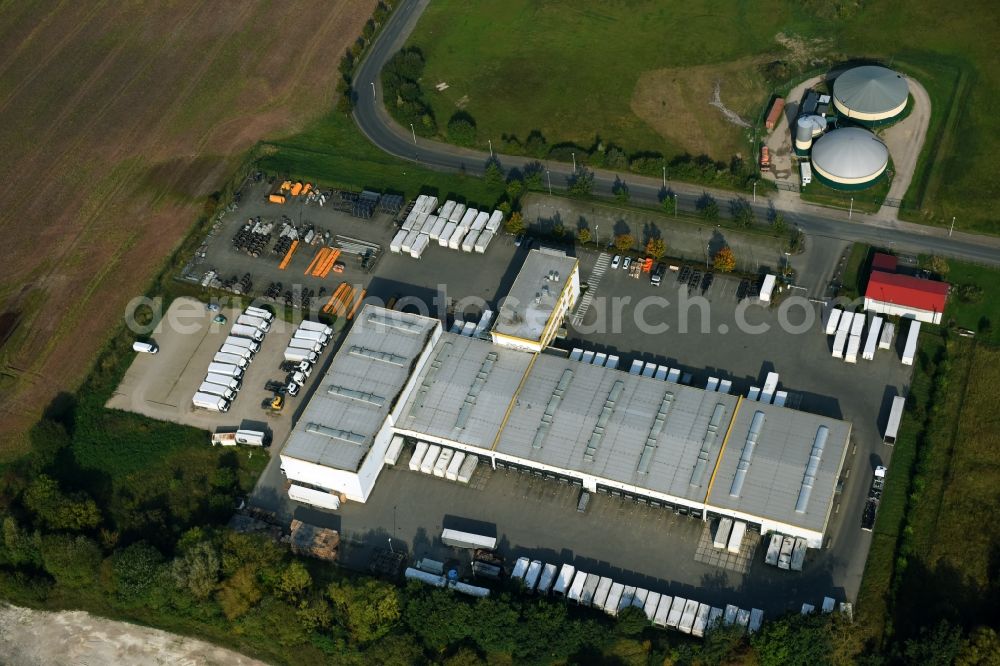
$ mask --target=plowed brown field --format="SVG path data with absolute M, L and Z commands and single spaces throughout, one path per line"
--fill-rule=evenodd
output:
M 0 319 L 16 327 L 0 334 L 0 457 L 23 446 L 23 434 L 58 391 L 76 388 L 130 297 L 138 295 L 199 214 L 204 197 L 219 187 L 240 157 L 256 140 L 290 133 L 333 106 L 338 61 L 370 15 L 376 0 L 306 0 L 295 2 L 185 0 L 146 3 L 0 0 L 0 241 Z

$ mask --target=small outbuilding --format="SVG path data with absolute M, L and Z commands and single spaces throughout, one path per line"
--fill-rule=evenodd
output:
M 872 270 L 865 293 L 864 306 L 866 311 L 875 313 L 914 319 L 924 323 L 940 324 L 946 303 L 949 287 L 947 283 L 906 275 Z

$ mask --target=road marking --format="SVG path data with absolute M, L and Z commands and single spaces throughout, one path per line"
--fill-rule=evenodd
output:
M 601 252 L 588 278 L 588 290 L 581 299 L 573 318 L 573 324 L 578 327 L 582 322 L 592 302 L 593 298 L 601 279 L 607 270 L 610 263 L 610 257 L 607 253 Z

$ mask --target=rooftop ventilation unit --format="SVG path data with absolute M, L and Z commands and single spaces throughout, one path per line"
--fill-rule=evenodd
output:
M 476 403 L 476 399 L 484 386 L 494 365 L 498 358 L 497 352 L 489 352 L 486 357 L 470 388 L 463 404 L 460 409 L 456 419 L 455 428 L 460 429 L 464 429 L 470 416 L 472 408 Z
M 560 403 L 562 398 L 572 379 L 573 375 L 573 371 L 569 369 L 565 369 L 550 398 L 547 404 L 534 438 L 532 444 L 532 449 L 540 449 L 551 425 L 554 419 L 554 415 Z
M 608 423 L 613 412 L 617 401 L 624 389 L 624 382 L 621 380 L 617 380 L 612 387 L 590 439 L 586 447 L 583 458 L 587 462 L 593 462 L 596 451 L 602 440 Z
M 674 397 L 673 392 L 667 391 L 662 399 L 661 404 L 652 425 L 639 460 L 637 471 L 641 474 L 647 473 L 656 449 L 656 443 L 666 421 L 667 416 Z
M 453 346 L 453 342 L 444 342 L 431 362 L 418 389 L 409 413 L 411 417 L 415 416 L 422 408 L 427 394 L 435 381 L 436 375 L 445 360 L 450 356 Z
M 388 352 L 370 349 L 358 346 L 351 346 L 349 350 L 349 354 L 402 367 L 407 361 L 406 357 Z
M 819 467 L 822 457 L 822 453 L 829 434 L 829 429 L 825 426 L 820 426 L 817 432 L 804 475 L 795 509 L 796 513 L 805 513 L 815 481 L 815 477 Z
M 365 440 L 365 436 L 353 432 L 330 427 L 314 423 L 309 423 L 306 427 L 306 432 L 323 436 L 333 439 L 344 441 L 352 444 L 359 445 L 363 444 Z
M 388 316 L 379 312 L 371 312 L 367 318 L 370 323 L 387 327 L 411 334 L 420 334 L 424 328 L 415 322 L 408 321 L 398 316 Z
M 364 392 L 349 388 L 335 385 L 328 386 L 328 394 L 366 403 L 374 406 L 380 408 L 385 405 L 385 398 L 368 392 Z
M 765 417 L 764 412 L 756 410 L 747 437 L 730 490 L 730 496 L 736 498 L 740 497 L 743 484 L 751 462 L 757 440 L 764 423 Z
M 716 440 L 719 428 L 721 424 L 725 408 L 724 403 L 717 403 L 710 421 L 691 476 L 690 485 L 696 487 L 700 487 L 703 483 L 705 474 L 707 470 L 709 458 L 709 453 Z

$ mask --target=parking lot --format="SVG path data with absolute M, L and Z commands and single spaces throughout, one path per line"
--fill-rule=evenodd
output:
M 228 319 L 226 324 L 213 323 L 216 313 L 208 310 L 203 302 L 180 297 L 171 306 L 150 337 L 160 346 L 157 354 L 138 354 L 116 391 L 107 403 L 107 407 L 136 412 L 150 417 L 210 430 L 237 427 L 271 432 L 273 442 L 280 446 L 290 431 L 293 411 L 298 408 L 320 373 L 318 367 L 307 381 L 302 393 L 296 397 L 288 397 L 283 413 L 273 414 L 262 408 L 262 403 L 273 395 L 264 386 L 270 380 L 284 380 L 286 373 L 280 370 L 284 352 L 293 332 L 292 326 L 276 319 L 245 373 L 242 388 L 226 413 L 218 413 L 194 408 L 190 400 L 205 377 L 209 364 L 227 336 L 239 311 L 225 308 L 220 312 Z M 321 356 L 321 365 L 332 355 L 329 346 Z
M 215 226 L 184 273 L 192 281 L 200 282 L 208 270 L 214 270 L 221 278 L 230 279 L 250 274 L 252 295 L 261 297 L 273 283 L 281 283 L 280 296 L 272 305 L 286 308 L 284 293 L 291 292 L 293 308 L 300 309 L 299 295 L 304 289 L 314 292 L 311 307 L 314 316 L 342 281 L 363 291 L 370 302 L 385 302 L 394 297 L 407 299 L 402 305 L 439 318 L 464 299 L 473 304 L 465 308 L 468 317 L 478 317 L 484 302 L 495 310 L 496 300 L 507 293 L 528 248 L 516 248 L 510 237 L 502 234 L 491 243 L 485 254 L 469 253 L 443 248 L 432 242 L 419 261 L 406 254 L 391 254 L 387 248 L 396 231 L 395 216 L 378 212 L 369 219 L 362 219 L 328 205 L 306 204 L 299 198 L 282 205 L 267 203 L 268 183 L 247 183 L 235 210 L 227 213 Z M 277 223 L 268 248 L 276 244 L 282 216 L 286 216 L 299 230 L 310 228 L 329 233 L 331 240 L 341 235 L 381 247 L 371 271 L 365 270 L 356 256 L 343 252 L 337 261 L 344 263 L 343 272 L 330 271 L 325 277 L 312 276 L 307 270 L 322 245 L 299 245 L 284 269 L 279 268 L 284 255 L 265 251 L 255 257 L 233 247 L 233 239 L 249 218 Z
M 711 551 L 710 522 L 602 494 L 593 494 L 585 514 L 577 511 L 579 487 L 511 470 L 493 470 L 481 463 L 469 486 L 408 470 L 409 447 L 394 468 L 385 468 L 367 504 L 347 503 L 336 512 L 326 512 L 289 502 L 286 497 L 257 498 L 257 502 L 277 511 L 287 519 L 293 517 L 342 532 L 341 563 L 363 570 L 376 549 L 390 548 L 404 550 L 414 558 L 467 561 L 469 552 L 446 547 L 439 540 L 441 529 L 448 527 L 497 536 L 498 548 L 510 566 L 519 555 L 558 564 L 570 563 L 587 572 L 613 577 L 616 582 L 689 597 L 715 605 L 730 603 L 761 608 L 773 615 L 800 606 L 805 600 L 813 603 L 834 590 L 830 573 L 809 564 L 803 573 L 792 573 L 764 565 L 759 535 L 748 531 L 739 558 L 750 567 L 748 575 L 713 562 L 701 552 L 707 542 Z
M 823 334 L 821 305 L 801 298 L 802 305 L 788 309 L 787 321 L 792 327 L 803 326 L 811 315 L 814 325 L 801 333 L 782 326 L 778 307 L 766 307 L 751 297 L 739 299 L 739 278 L 716 274 L 710 289 L 704 290 L 677 284 L 678 273 L 668 271 L 660 287 L 651 286 L 648 273 L 634 279 L 622 269 L 607 269 L 600 279 L 593 300 L 581 324 L 569 328 L 567 339 L 558 342 L 565 350 L 575 347 L 618 355 L 626 370 L 634 358 L 678 368 L 691 375 L 693 386 L 704 386 L 709 376 L 732 380 L 734 392 L 745 395 L 751 386 L 761 386 L 768 371 L 780 373 L 780 389 L 789 391 L 788 406 L 853 422 L 852 447 L 845 462 L 844 489 L 835 506 L 827 536 L 828 546 L 811 565 L 829 571 L 835 587 L 852 599 L 858 589 L 871 537 L 859 527 L 861 508 L 876 464 L 889 464 L 892 448 L 882 443 L 881 433 L 893 396 L 906 394 L 911 368 L 902 365 L 897 349 L 877 352 L 874 362 L 862 360 L 855 366 L 831 357 L 832 338 Z M 581 274 L 586 281 L 598 257 L 593 252 L 581 255 Z M 686 264 L 690 269 L 704 271 L 704 264 Z M 809 565 L 801 577 L 809 578 Z M 758 327 L 767 331 L 749 332 Z

